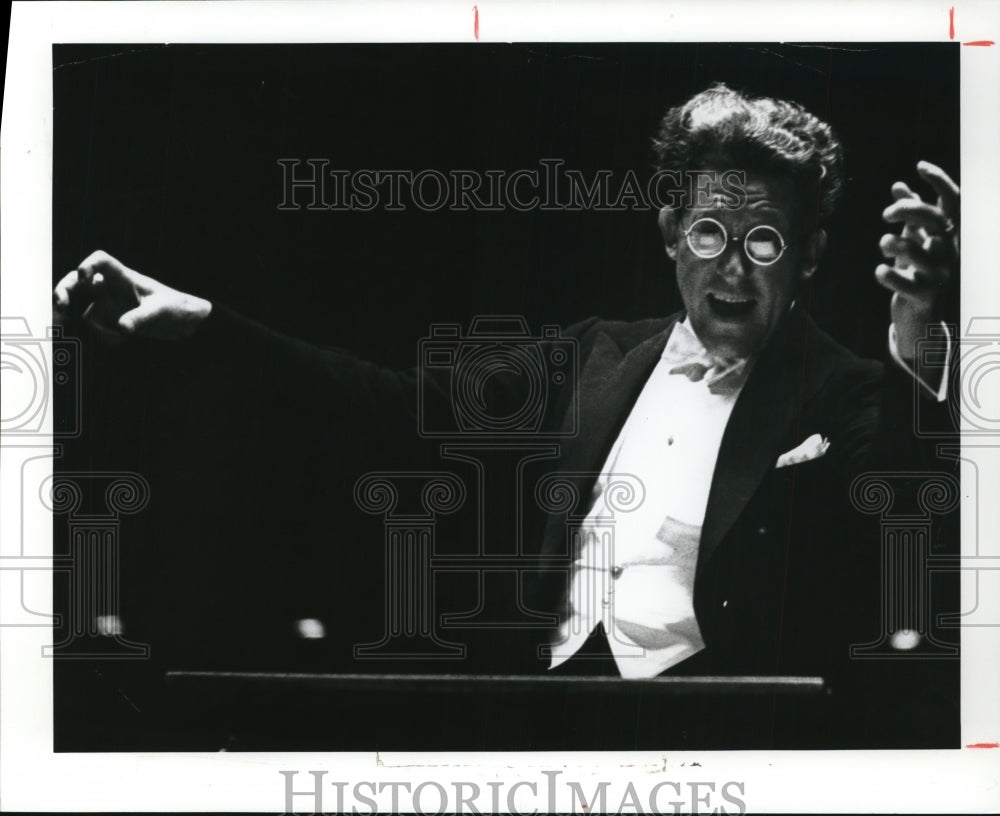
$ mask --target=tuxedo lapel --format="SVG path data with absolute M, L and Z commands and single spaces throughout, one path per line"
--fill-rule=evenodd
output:
M 579 433 L 576 444 L 572 445 L 564 462 L 568 467 L 578 469 L 600 469 L 632 407 L 661 355 L 674 322 L 670 322 L 666 330 L 661 330 L 624 354 L 606 334 L 598 338 L 582 373 L 579 392 Z
M 825 375 L 825 366 L 806 364 L 809 346 L 808 318 L 798 309 L 794 309 L 758 359 L 735 405 L 722 439 L 704 519 L 698 561 L 698 570 L 708 561 L 743 510 L 763 479 L 774 466 L 782 444 L 794 432 L 805 400 L 820 386 Z
M 579 499 L 576 513 L 587 502 L 592 485 L 644 385 L 662 354 L 667 340 L 676 322 L 676 318 L 624 354 L 613 339 L 604 333 L 597 337 L 581 373 L 579 389 L 575 398 L 579 429 L 575 439 L 564 447 L 559 463 L 559 471 L 566 474 L 574 483 Z M 554 515 L 549 520 L 543 548 L 547 554 L 565 554 L 564 518 Z

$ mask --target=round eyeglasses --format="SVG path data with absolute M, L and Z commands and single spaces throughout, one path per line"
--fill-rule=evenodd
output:
M 776 228 L 765 225 L 759 225 L 750 229 L 742 238 L 729 237 L 725 227 L 718 221 L 712 218 L 704 217 L 694 222 L 684 233 L 691 251 L 699 257 L 708 259 L 717 257 L 722 254 L 730 242 L 742 243 L 745 254 L 754 263 L 761 266 L 768 266 L 778 261 L 788 246 L 780 232 Z

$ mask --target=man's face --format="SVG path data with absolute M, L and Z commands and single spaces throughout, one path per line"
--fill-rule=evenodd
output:
M 746 202 L 740 209 L 725 208 L 724 204 L 731 199 L 731 192 L 715 185 L 709 189 L 710 206 L 694 207 L 680 213 L 673 210 L 662 210 L 660 220 L 669 255 L 676 259 L 676 272 L 681 296 L 695 333 L 710 352 L 726 357 L 746 357 L 760 350 L 766 343 L 793 300 L 799 281 L 812 275 L 811 249 L 796 240 L 793 185 L 790 179 L 773 175 L 747 173 Z M 723 226 L 728 237 L 742 239 L 752 228 L 763 225 L 777 229 L 788 246 L 776 261 L 769 265 L 757 264 L 748 257 L 742 241 L 728 243 L 720 254 L 711 258 L 701 257 L 693 251 L 685 234 L 697 220 L 710 217 Z

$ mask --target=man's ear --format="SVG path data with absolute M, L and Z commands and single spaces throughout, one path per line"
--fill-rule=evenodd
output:
M 667 255 L 673 260 L 676 260 L 677 254 L 677 247 L 679 231 L 679 215 L 677 209 L 667 206 L 665 206 L 660 209 L 658 217 L 658 223 L 663 239 Z
M 806 251 L 803 260 L 803 267 L 800 273 L 801 280 L 807 280 L 813 276 L 816 272 L 819 260 L 825 248 L 827 237 L 825 230 L 821 228 L 814 231 L 812 235 L 807 241 Z

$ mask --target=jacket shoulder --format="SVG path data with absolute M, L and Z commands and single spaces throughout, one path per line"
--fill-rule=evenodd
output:
M 586 349 L 600 336 L 606 337 L 616 344 L 623 355 L 649 338 L 665 331 L 676 322 L 681 313 L 677 313 L 666 317 L 649 318 L 632 321 L 618 320 L 608 320 L 598 317 L 591 317 L 567 327 L 563 335 L 575 338 L 582 348 Z

